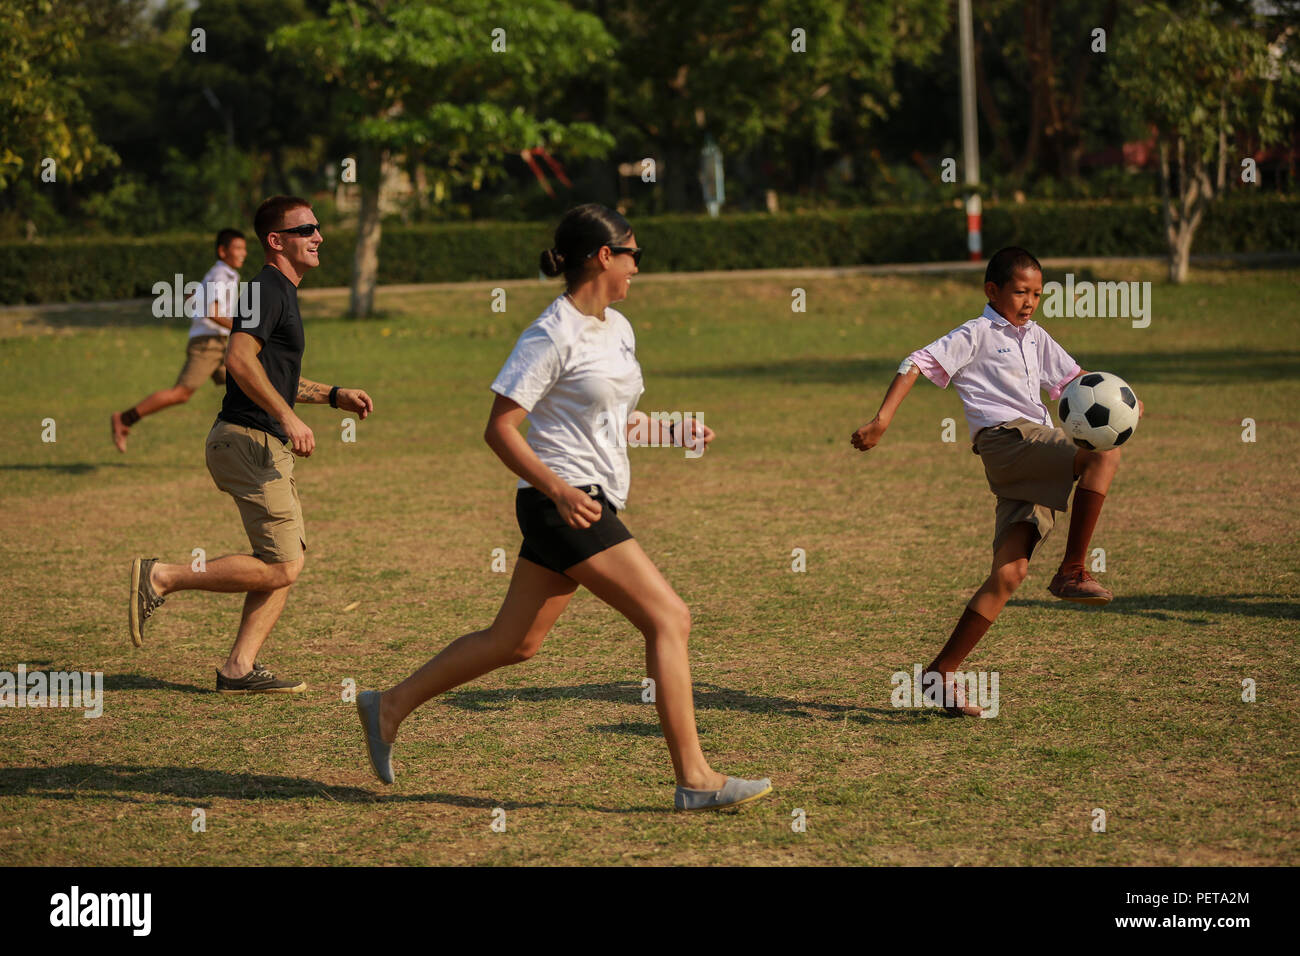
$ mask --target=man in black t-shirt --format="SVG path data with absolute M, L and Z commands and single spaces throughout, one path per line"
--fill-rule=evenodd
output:
M 295 289 L 307 271 L 319 264 L 318 250 L 323 240 L 309 203 L 296 197 L 276 196 L 261 203 L 254 224 L 267 263 L 250 284 L 250 315 L 234 315 L 227 355 L 227 389 L 222 408 L 206 442 L 207 467 L 218 488 L 235 498 L 254 554 L 222 556 L 200 570 L 186 564 L 163 564 L 154 559 L 136 558 L 131 571 L 130 635 L 136 647 L 142 644 L 144 624 L 168 593 L 188 589 L 247 593 L 239 632 L 226 663 L 217 671 L 216 690 L 225 693 L 291 693 L 307 689 L 303 682 L 278 679 L 257 661 L 257 654 L 284 607 L 288 592 L 303 567 L 306 542 L 302 512 L 293 475 L 294 456 L 309 457 L 316 446 L 313 433 L 294 411 L 295 402 L 323 403 L 368 417 L 374 404 L 364 390 L 326 386 L 300 376 L 305 337 Z

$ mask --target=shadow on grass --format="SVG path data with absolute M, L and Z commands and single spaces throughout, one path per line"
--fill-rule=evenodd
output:
M 1079 359 L 1088 368 L 1109 370 L 1133 382 L 1138 389 L 1151 384 L 1184 384 L 1200 386 L 1300 379 L 1300 351 L 1272 350 L 1225 350 L 1204 349 L 1183 351 L 1088 353 Z M 658 377 L 681 379 L 747 379 L 780 384 L 854 384 L 890 377 L 897 369 L 897 359 L 802 358 L 762 363 L 711 365 L 679 369 L 660 369 L 655 372 Z M 1110 319 L 1054 319 L 1053 329 L 1068 329 L 1068 323 L 1103 322 L 1117 321 Z
M 106 467 L 117 468 L 125 467 L 125 463 L 98 464 L 78 462 L 80 463 L 50 464 L 0 464 L 0 472 L 11 471 L 25 471 L 54 472 L 62 474 L 75 475 L 89 474 Z
M 621 723 L 590 725 L 587 729 L 593 732 L 617 734 L 655 738 L 662 738 L 662 728 L 658 722 L 637 722 L 625 721 Z
M 885 359 L 828 359 L 809 358 L 760 363 L 701 366 L 675 370 L 660 368 L 655 370 L 656 377 L 671 379 L 753 379 L 768 383 L 791 384 L 855 384 L 884 378 L 897 371 L 898 361 Z
M 502 710 L 513 702 L 535 702 L 576 699 L 604 701 L 624 704 L 640 701 L 643 690 L 639 683 L 619 682 L 614 683 L 456 691 L 446 694 L 444 700 L 465 710 L 478 711 Z M 845 705 L 800 701 L 777 697 L 763 697 L 705 683 L 695 683 L 695 705 L 697 709 L 740 710 L 755 713 L 782 713 L 794 716 L 808 716 L 807 709 L 841 712 L 856 709 Z
M 859 722 L 874 722 L 882 719 L 907 722 L 924 719 L 929 715 L 904 709 L 870 708 L 827 702 L 758 695 L 706 683 L 695 683 L 695 710 L 738 711 L 759 714 L 776 714 L 793 717 L 831 720 L 842 717 Z M 510 704 L 564 700 L 593 700 L 624 704 L 641 701 L 642 688 L 638 683 L 623 682 L 618 683 L 516 688 L 489 690 L 452 691 L 443 696 L 443 701 L 466 710 L 483 712 L 505 710 Z M 639 736 L 657 736 L 661 734 L 658 722 L 624 722 L 590 726 L 591 731 L 629 734 Z
M 91 794 L 117 796 L 121 792 L 134 792 L 201 800 L 207 798 L 260 799 L 297 799 L 323 796 L 339 802 L 356 803 L 378 802 L 380 795 L 359 787 L 334 786 L 303 778 L 227 772 L 193 767 L 147 767 L 123 765 L 100 765 L 83 763 L 51 767 L 0 767 L 0 794 L 38 796 L 44 798 L 73 799 Z M 405 798 L 430 801 L 431 794 Z
M 133 301 L 121 301 L 110 303 L 59 303 L 39 304 L 15 303 L 4 306 L 4 310 L 18 310 L 17 316 L 5 316 L 8 325 L 17 322 L 36 327 L 45 326 L 52 330 L 86 328 L 119 327 L 125 329 L 150 326 L 159 327 L 168 321 L 152 315 L 152 298 L 141 298 Z
M 206 694 L 214 692 L 212 687 L 171 682 L 139 674 L 107 674 L 104 678 L 104 689 L 117 691 L 128 690 L 164 690 Z
M 1242 593 L 1219 595 L 1187 595 L 1183 594 L 1123 595 L 1117 597 L 1104 607 L 1087 609 L 1099 613 L 1116 613 L 1154 618 L 1160 620 L 1181 620 L 1185 623 L 1208 624 L 1210 619 L 1203 617 L 1187 618 L 1183 615 L 1208 613 L 1285 620 L 1300 620 L 1300 601 L 1281 599 L 1272 594 Z M 1059 608 L 1063 602 L 1056 600 L 1013 600 L 1009 604 L 1027 607 Z
M 359 787 L 332 785 L 305 778 L 229 772 L 193 767 L 147 767 L 120 765 L 72 764 L 55 767 L 0 767 L 0 795 L 28 796 L 43 799 L 77 799 L 89 796 L 104 796 L 128 802 L 140 802 L 126 794 L 141 793 L 185 799 L 187 805 L 204 805 L 203 801 L 219 798 L 250 800 L 294 800 L 322 797 L 338 803 L 360 804 L 402 802 L 434 803 L 488 810 L 498 806 L 509 808 L 547 808 L 555 805 L 547 802 L 522 802 L 444 793 L 397 794 L 376 792 Z
M 320 797 L 343 804 L 432 803 L 489 811 L 495 808 L 514 809 L 552 809 L 563 806 L 609 813 L 665 813 L 671 810 L 671 792 L 668 802 L 660 805 L 608 807 L 589 804 L 546 801 L 523 801 L 437 792 L 409 794 L 371 791 L 360 787 L 331 785 L 306 778 L 229 772 L 194 767 L 150 767 L 80 763 L 53 767 L 0 767 L 0 796 L 22 796 L 45 800 L 73 800 L 96 796 L 128 803 L 155 803 L 160 801 L 137 799 L 132 793 L 174 798 L 171 802 L 188 807 L 208 807 L 212 799 L 267 800 L 289 801 Z

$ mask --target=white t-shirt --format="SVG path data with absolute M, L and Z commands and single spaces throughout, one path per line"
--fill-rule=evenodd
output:
M 635 357 L 635 337 L 627 318 L 612 308 L 605 308 L 605 321 L 582 313 L 562 294 L 523 332 L 490 389 L 527 409 L 530 429 L 525 439 L 544 463 L 569 485 L 600 484 L 614 507 L 623 510 L 630 485 L 630 471 L 626 447 L 626 423 L 644 390 L 641 368 Z M 522 478 L 517 487 L 531 487 Z
M 187 310 L 191 320 L 189 337 L 216 335 L 229 336 L 230 330 L 207 318 L 211 302 L 217 301 L 219 313 L 227 318 L 233 316 L 237 307 L 239 274 L 223 260 L 217 260 L 204 276 L 201 289 L 187 303 Z

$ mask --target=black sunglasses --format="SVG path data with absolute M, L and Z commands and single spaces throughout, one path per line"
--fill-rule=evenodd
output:
M 634 265 L 638 266 L 642 255 L 644 251 L 644 247 L 634 247 L 610 245 L 599 247 L 587 256 L 588 259 L 598 254 L 601 248 L 609 248 L 611 252 L 616 255 L 621 254 L 632 254 L 634 261 Z
M 287 234 L 303 237 L 310 237 L 321 228 L 318 223 L 302 224 L 296 227 L 276 230 L 271 230 L 271 232 Z

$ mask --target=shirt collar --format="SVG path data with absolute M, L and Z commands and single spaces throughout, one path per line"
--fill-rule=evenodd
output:
M 982 316 L 988 319 L 996 326 L 1006 326 L 1021 334 L 1030 330 L 1034 327 L 1035 323 L 1032 318 L 1025 323 L 1025 325 L 1018 327 L 1013 324 L 996 310 L 991 304 L 986 304 Z

